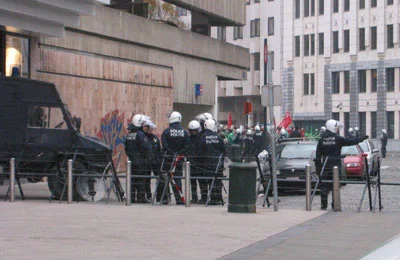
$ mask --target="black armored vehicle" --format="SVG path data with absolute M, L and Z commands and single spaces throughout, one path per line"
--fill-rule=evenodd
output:
M 39 181 L 44 177 L 48 177 L 48 185 L 54 199 L 66 199 L 66 193 L 61 197 L 66 182 L 68 158 L 73 160 L 73 173 L 81 176 L 74 178 L 74 199 L 79 200 L 97 201 L 103 198 L 106 190 L 105 178 L 99 177 L 100 174 L 109 173 L 113 174 L 111 185 L 116 193 L 119 200 L 123 200 L 124 195 L 115 173 L 115 169 L 112 159 L 112 152 L 109 147 L 100 141 L 93 138 L 81 135 L 79 131 L 80 120 L 73 120 L 72 116 L 67 107 L 63 102 L 54 84 L 20 78 L 0 77 L 0 176 L 4 176 L 9 170 L 10 157 L 15 159 L 17 181 L 20 178 L 26 178 L 31 182 Z

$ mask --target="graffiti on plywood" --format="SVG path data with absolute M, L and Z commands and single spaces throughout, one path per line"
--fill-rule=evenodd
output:
M 119 113 L 121 112 L 117 109 L 105 115 L 100 121 L 100 128 L 97 132 L 97 137 L 107 144 L 113 151 L 113 155 L 117 155 L 121 152 L 124 156 L 124 143 L 127 135 L 127 131 L 124 126 L 124 113 Z

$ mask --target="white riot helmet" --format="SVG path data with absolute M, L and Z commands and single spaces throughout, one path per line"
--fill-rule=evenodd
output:
M 193 120 L 189 122 L 188 127 L 189 130 L 199 130 L 200 128 L 200 124 L 197 120 Z
M 251 135 L 252 134 L 252 130 L 250 129 L 249 128 L 246 132 L 246 135 Z
M 326 130 L 326 127 L 324 126 L 323 126 L 319 129 L 323 132 L 327 131 Z
M 255 127 L 255 131 L 260 131 L 260 128 L 257 124 Z
M 353 133 L 354 129 L 353 131 L 353 128 L 349 128 L 348 131 L 349 133 Z
M 286 133 L 285 129 L 283 127 L 280 131 L 281 136 L 282 135 Z
M 339 129 L 343 127 L 343 124 L 340 122 L 336 120 L 332 119 L 331 119 L 326 122 L 326 130 L 327 130 L 333 133 L 336 133 Z
M 354 129 L 356 132 L 360 130 L 358 129 L 360 128 L 356 127 Z
M 215 120 L 211 119 L 207 119 L 204 123 L 205 130 L 206 129 L 207 129 L 215 132 L 215 128 L 216 124 Z
M 382 129 L 382 133 L 386 133 L 387 132 L 386 129 Z
M 144 123 L 151 118 L 148 118 L 150 117 L 141 114 L 137 114 L 132 117 L 132 124 L 136 127 L 141 127 L 143 123 Z
M 170 125 L 172 123 L 180 123 L 182 119 L 182 117 L 180 113 L 176 111 L 174 111 L 170 113 L 169 117 L 169 121 Z
M 238 127 L 235 132 L 237 133 L 235 134 L 240 134 L 241 132 L 241 131 Z

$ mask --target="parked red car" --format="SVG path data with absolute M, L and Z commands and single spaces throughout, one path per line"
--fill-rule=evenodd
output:
M 363 156 L 362 157 L 363 151 L 359 145 L 353 145 L 355 146 L 350 146 L 342 147 L 341 154 L 343 156 L 345 156 L 344 161 L 344 168 L 346 169 L 346 173 L 347 179 L 352 179 L 363 180 L 365 177 L 365 160 Z

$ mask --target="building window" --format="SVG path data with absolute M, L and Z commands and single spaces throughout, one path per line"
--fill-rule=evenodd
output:
M 377 7 L 377 0 L 371 0 L 371 8 L 376 7 Z
M 243 39 L 243 27 L 239 26 L 235 26 L 237 27 L 234 27 L 234 40 L 241 39 Z
M 365 93 L 366 91 L 366 70 L 359 70 L 358 72 L 358 76 L 359 92 L 361 93 Z
M 371 92 L 377 92 L 377 69 L 372 69 L 371 72 Z
M 333 13 L 335 13 L 339 12 L 339 0 L 333 0 Z
M 346 132 L 348 128 L 350 128 L 349 112 L 344 112 L 344 129 L 346 129 Z
M 395 125 L 394 118 L 394 112 L 392 111 L 388 111 L 387 114 L 387 128 L 388 138 L 392 138 L 393 140 L 394 136 L 394 123 Z
M 359 51 L 364 51 L 366 49 L 365 44 L 365 28 L 359 28 Z
M 309 95 L 309 74 L 303 74 L 303 95 Z
M 376 138 L 377 136 L 376 130 L 377 128 L 377 113 L 375 112 L 371 112 L 371 138 Z
M 387 5 L 392 5 L 393 4 L 393 0 L 387 0 Z
M 319 15 L 323 15 L 324 13 L 324 1 L 326 0 L 319 0 Z
M 309 35 L 311 36 L 311 56 L 314 56 L 315 54 L 315 35 L 313 34 Z
M 339 94 L 340 92 L 340 72 L 332 72 L 332 93 L 335 94 Z
M 365 0 L 359 0 L 359 9 L 365 9 Z
M 305 35 L 303 36 L 304 38 L 304 56 L 309 56 L 309 35 Z
M 259 52 L 257 53 L 253 53 L 254 63 L 254 71 L 259 71 L 260 69 L 260 54 Z
M 319 33 L 318 36 L 319 51 L 319 55 L 323 55 L 324 53 L 324 33 Z
M 395 86 L 394 88 L 395 82 L 395 69 L 393 68 L 387 68 L 386 71 L 386 82 L 387 92 L 394 92 Z
M 254 3 L 260 3 L 260 0 L 254 0 Z
M 274 35 L 274 17 L 269 17 L 268 20 L 268 35 Z
M 376 50 L 377 48 L 377 27 L 371 27 L 371 31 L 370 36 L 371 34 L 371 41 L 370 39 L 371 45 L 371 50 Z
M 308 17 L 309 15 L 309 9 L 310 5 L 309 7 L 309 1 L 311 0 L 304 0 L 304 17 Z
M 295 0 L 295 18 L 300 18 L 300 0 Z
M 346 12 L 350 10 L 350 0 L 344 0 L 344 11 Z
M 253 37 L 259 37 L 260 35 L 260 19 L 254 19 L 256 20 L 251 20 L 250 23 L 250 28 L 251 26 L 250 31 L 251 29 L 250 33 L 250 36 Z
M 311 16 L 315 16 L 315 0 L 310 0 L 311 2 L 310 1 L 311 5 L 310 9 L 311 7 L 311 9 L 310 13 L 311 11 Z
M 365 136 L 366 134 L 366 112 L 359 112 L 359 124 L 360 136 Z
M 217 30 L 217 39 L 219 40 L 226 41 L 226 27 L 218 27 Z
M 393 32 L 393 25 L 387 25 L 387 48 L 392 48 L 394 47 L 394 43 L 393 39 L 394 41 Z
M 300 36 L 295 36 L 295 57 L 300 57 Z
M 348 71 L 344 71 L 344 93 L 349 93 L 350 91 L 350 72 Z
M 350 40 L 350 30 L 344 30 L 344 52 L 349 52 Z
M 310 79 L 310 94 L 313 95 L 315 94 L 315 76 L 313 72 L 311 75 L 310 73 L 311 78 Z
M 5 43 L 5 53 L 0 54 L 1 59 L 0 72 L 6 76 L 13 76 L 20 77 L 29 78 L 29 59 L 30 53 L 29 42 L 29 38 L 8 34 L 0 32 L 0 49 L 3 49 Z
M 338 31 L 334 31 L 333 34 L 333 53 L 338 53 L 339 51 L 339 46 L 338 44 L 339 42 L 338 37 L 339 39 L 338 35 Z
M 340 113 L 338 112 L 333 112 L 332 115 L 332 119 L 337 120 L 335 121 L 340 121 Z
M 314 73 L 310 74 L 303 74 L 303 95 L 314 95 L 315 91 L 315 77 Z

